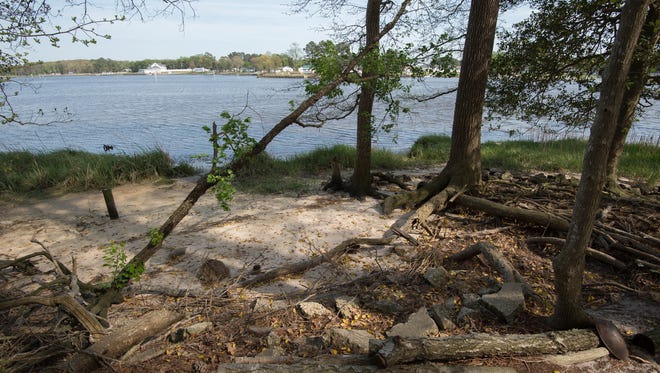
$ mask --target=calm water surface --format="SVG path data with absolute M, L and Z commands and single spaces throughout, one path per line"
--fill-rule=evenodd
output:
M 79 149 L 99 153 L 103 152 L 103 144 L 114 145 L 114 152 L 130 154 L 159 146 L 179 161 L 198 155 L 211 153 L 208 137 L 201 127 L 216 121 L 222 123 L 219 114 L 223 111 L 237 113 L 249 106 L 244 115 L 252 117 L 250 135 L 258 139 L 288 113 L 290 99 L 300 102 L 303 97 L 302 81 L 294 79 L 260 79 L 252 77 L 196 75 L 166 75 L 155 78 L 151 76 L 58 76 L 21 79 L 32 86 L 23 88 L 11 103 L 24 120 L 41 109 L 47 114 L 39 121 L 56 119 L 51 110 L 61 112 L 64 108 L 72 114 L 68 122 L 43 126 L 0 125 L 0 151 L 17 150 L 44 151 L 63 148 Z M 435 133 L 450 135 L 455 95 L 451 94 L 427 103 L 410 103 L 411 112 L 401 116 L 398 126 L 390 133 L 378 133 L 373 146 L 399 151 L 406 151 L 420 135 Z M 355 144 L 354 116 L 338 122 L 329 122 L 321 129 L 290 126 L 268 146 L 267 152 L 278 157 L 285 157 L 319 147 L 337 144 Z M 657 107 L 652 107 L 631 132 L 632 138 L 651 137 L 657 139 L 660 132 L 660 116 Z M 514 120 L 504 120 L 490 125 L 500 124 L 505 131 L 490 131 L 484 128 L 483 141 L 510 139 L 507 129 L 525 128 L 527 124 Z M 415 85 L 414 92 L 427 93 L 455 87 L 458 79 L 429 79 Z M 533 131 L 514 138 L 541 139 L 542 135 Z M 584 133 L 579 132 L 571 134 L 578 137 Z

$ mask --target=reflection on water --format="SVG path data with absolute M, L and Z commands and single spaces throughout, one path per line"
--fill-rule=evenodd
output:
M 302 81 L 293 79 L 260 79 L 250 77 L 198 75 L 173 76 L 85 76 L 66 76 L 25 78 L 33 87 L 22 87 L 20 94 L 11 100 L 14 107 L 25 119 L 42 109 L 46 114 L 40 121 L 47 121 L 56 118 L 51 110 L 56 108 L 59 114 L 65 109 L 72 114 L 70 122 L 40 126 L 0 125 L 0 151 L 19 150 L 44 151 L 61 148 L 80 149 L 93 152 L 103 152 L 103 144 L 114 145 L 114 152 L 133 153 L 141 150 L 160 147 L 177 159 L 187 159 L 192 156 L 211 153 L 208 137 L 201 127 L 222 119 L 218 116 L 223 110 L 233 114 L 243 111 L 253 119 L 249 134 L 258 139 L 278 121 L 289 113 L 290 101 L 300 102 L 303 97 Z M 449 94 L 432 101 L 422 103 L 410 102 L 410 113 L 402 114 L 397 127 L 390 133 L 377 133 L 374 146 L 405 152 L 420 135 L 436 133 L 450 135 L 455 94 Z M 268 146 L 267 151 L 272 155 L 284 157 L 322 146 L 337 144 L 353 144 L 355 140 L 354 116 L 340 121 L 328 123 L 322 128 L 303 128 L 293 125 L 286 129 Z M 484 124 L 483 141 L 509 139 L 509 130 L 527 127 L 525 123 L 510 119 Z M 630 133 L 633 138 L 650 137 L 657 138 L 660 125 L 657 109 L 652 106 Z M 455 87 L 458 79 L 428 79 L 413 88 L 414 93 L 429 93 Z M 523 133 L 522 138 L 537 140 L 544 138 L 539 131 Z M 499 127 L 500 131 L 488 131 L 489 127 Z M 570 136 L 583 136 L 582 131 Z

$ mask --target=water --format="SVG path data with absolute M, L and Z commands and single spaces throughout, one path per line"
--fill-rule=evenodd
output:
M 223 123 L 219 115 L 223 111 L 236 113 L 243 112 L 253 120 L 248 133 L 257 140 L 290 111 L 290 100 L 301 101 L 303 97 L 302 81 L 294 79 L 259 79 L 255 77 L 195 75 L 127 76 L 111 75 L 107 76 L 57 76 L 20 79 L 31 86 L 19 87 L 21 93 L 12 99 L 12 105 L 25 121 L 41 109 L 46 115 L 34 120 L 49 121 L 58 119 L 65 108 L 71 114 L 70 121 L 45 126 L 9 124 L 0 126 L 0 151 L 18 150 L 45 151 L 66 148 L 102 153 L 104 144 L 114 146 L 113 152 L 129 154 L 160 147 L 177 160 L 187 160 L 194 156 L 212 153 L 208 136 L 201 128 L 214 122 Z M 449 94 L 432 101 L 422 103 L 410 102 L 411 112 L 401 116 L 397 127 L 390 133 L 379 132 L 375 137 L 374 147 L 406 152 L 417 138 L 427 134 L 451 134 L 455 94 Z M 269 154 L 279 157 L 286 157 L 322 146 L 355 143 L 355 116 L 340 121 L 327 123 L 323 128 L 304 128 L 293 125 L 282 132 L 266 149 Z M 657 107 L 651 107 L 645 116 L 632 128 L 631 137 L 659 138 L 660 118 Z M 524 123 L 509 118 L 489 125 L 500 124 L 501 131 L 488 131 L 485 126 L 482 136 L 483 141 L 510 139 L 508 130 L 529 127 Z M 455 87 L 458 79 L 431 78 L 415 85 L 413 92 L 428 93 Z M 538 132 L 528 132 L 513 138 L 541 139 L 542 135 Z M 584 132 L 576 132 L 571 136 L 583 136 Z M 57 109 L 57 116 L 52 110 Z

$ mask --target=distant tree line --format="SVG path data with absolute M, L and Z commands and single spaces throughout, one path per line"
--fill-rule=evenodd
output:
M 233 52 L 225 56 L 216 58 L 212 53 L 206 53 L 174 59 L 149 59 L 134 61 L 119 61 L 106 58 L 66 60 L 47 62 L 31 62 L 14 68 L 12 72 L 17 75 L 52 74 L 95 74 L 121 72 L 137 72 L 148 67 L 153 63 L 165 64 L 169 69 L 184 69 L 205 68 L 210 70 L 224 72 L 235 71 L 239 72 L 254 71 L 274 71 L 286 66 L 297 68 L 305 64 L 305 55 L 302 49 L 295 42 L 286 53 L 274 54 L 269 52 L 262 54 L 239 52 Z
M 232 52 L 225 56 L 217 57 L 208 52 L 201 54 L 173 59 L 149 59 L 134 61 L 119 61 L 106 58 L 65 60 L 48 62 L 30 62 L 12 69 L 12 74 L 17 75 L 66 74 L 95 74 L 125 72 L 135 73 L 150 66 L 155 62 L 166 66 L 170 69 L 184 69 L 205 68 L 209 70 L 221 72 L 273 72 L 281 69 L 286 66 L 296 69 L 309 63 L 310 58 L 317 52 L 323 42 L 318 43 L 311 41 L 303 49 L 296 43 L 292 44 L 286 53 L 280 53 L 276 54 L 268 52 L 262 54 L 239 52 Z

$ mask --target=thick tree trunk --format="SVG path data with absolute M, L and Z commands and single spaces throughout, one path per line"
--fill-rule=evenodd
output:
M 395 208 L 412 207 L 420 205 L 450 185 L 460 189 L 465 186 L 474 186 L 480 184 L 481 178 L 480 143 L 481 139 L 481 128 L 488 71 L 492 55 L 499 5 L 499 1 L 494 0 L 471 1 L 471 7 L 458 87 L 453 122 L 451 148 L 448 162 L 441 174 L 429 183 L 416 191 L 387 198 L 383 203 L 384 214 L 390 214 Z
M 553 261 L 557 301 L 552 321 L 556 328 L 570 328 L 584 326 L 590 322 L 582 307 L 581 291 L 585 262 L 585 254 L 591 234 L 600 198 L 605 182 L 606 163 L 611 145 L 625 87 L 626 81 L 634 50 L 648 8 L 649 0 L 629 0 L 623 8 L 621 22 L 602 85 L 596 119 L 593 124 L 583 164 L 581 180 L 565 245 L 561 252 Z
M 351 181 L 350 189 L 351 194 L 359 198 L 371 193 L 371 184 L 372 180 L 371 171 L 371 155 L 373 106 L 375 95 L 375 79 L 370 79 L 376 77 L 375 64 L 378 58 L 379 53 L 378 48 L 374 48 L 370 54 L 366 57 L 365 62 L 362 67 L 363 71 L 362 76 L 366 81 L 362 84 L 358 103 L 357 126 L 356 161 L 354 172 Z M 366 45 L 377 44 L 380 25 L 380 14 L 381 0 L 369 0 L 367 5 L 366 16 Z
M 458 86 L 453 122 L 451 148 L 447 167 L 452 170 L 453 177 L 458 184 L 469 185 L 479 184 L 481 180 L 481 166 L 480 153 L 481 131 L 485 93 L 495 34 L 499 5 L 499 1 L 495 0 L 471 1 L 471 6 L 466 39 L 461 66 L 461 74 Z
M 607 189 L 616 192 L 620 190 L 617 183 L 618 175 L 618 169 L 625 142 L 629 131 L 634 121 L 634 115 L 645 86 L 651 63 L 653 57 L 660 33 L 656 25 L 658 21 L 658 1 L 654 0 L 650 5 L 648 13 L 639 39 L 628 75 L 628 82 L 626 90 L 624 94 L 615 132 L 607 161 Z
M 460 335 L 441 338 L 405 338 L 395 337 L 387 340 L 376 355 L 379 366 L 384 367 L 416 361 L 445 361 L 484 357 L 523 356 L 547 354 L 554 354 L 591 349 L 597 347 L 599 343 L 599 337 L 591 330 L 571 330 L 569 331 L 551 332 L 539 334 L 522 335 L 518 334 L 508 335 L 494 335 L 484 334 Z

